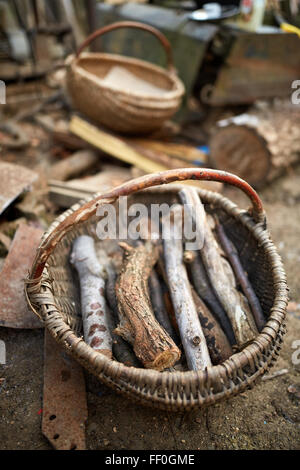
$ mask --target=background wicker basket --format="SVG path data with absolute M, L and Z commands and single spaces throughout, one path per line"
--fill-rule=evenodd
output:
M 130 134 L 147 133 L 159 128 L 164 122 L 172 117 L 179 108 L 184 91 L 184 85 L 176 75 L 173 63 L 171 48 L 170 44 L 163 34 L 153 27 L 141 23 L 129 22 L 120 22 L 101 28 L 88 37 L 79 49 L 75 57 L 71 56 L 67 60 L 67 89 L 75 108 L 97 123 L 102 124 L 115 131 Z M 157 37 L 165 49 L 168 62 L 167 70 L 142 60 L 105 53 L 85 53 L 81 54 L 82 50 L 96 38 L 106 33 L 119 28 L 137 28 L 149 32 Z M 123 83 L 117 86 L 104 79 L 113 67 L 117 67 L 129 74 L 158 88 L 161 92 L 157 94 L 141 90 L 134 90 Z
M 99 195 L 87 202 L 75 205 L 59 217 L 44 235 L 37 253 L 26 287 L 26 292 L 30 306 L 43 321 L 53 337 L 76 359 L 86 368 L 102 381 L 116 390 L 125 394 L 139 402 L 164 409 L 181 410 L 211 404 L 241 392 L 255 383 L 277 358 L 285 329 L 284 321 L 288 299 L 285 273 L 279 256 L 266 228 L 265 216 L 261 202 L 255 191 L 245 182 L 232 174 L 213 170 L 188 168 L 190 169 L 171 170 L 135 179 L 103 195 Z M 252 201 L 252 207 L 250 211 L 241 210 L 229 200 L 217 193 L 200 189 L 198 190 L 207 211 L 218 215 L 229 237 L 234 243 L 268 320 L 264 328 L 254 341 L 240 352 L 234 354 L 222 364 L 210 367 L 206 371 L 172 372 L 158 372 L 154 370 L 131 368 L 96 352 L 86 344 L 80 334 L 80 303 L 78 297 L 78 286 L 74 280 L 69 263 L 69 255 L 72 242 L 79 234 L 86 233 L 95 236 L 96 212 L 98 205 L 106 203 L 116 203 L 120 196 L 128 195 L 128 208 L 132 202 L 156 203 L 167 202 L 172 203 L 176 201 L 180 185 L 151 187 L 180 180 L 203 179 L 227 182 L 242 189 Z M 101 242 L 95 237 L 96 244 Z

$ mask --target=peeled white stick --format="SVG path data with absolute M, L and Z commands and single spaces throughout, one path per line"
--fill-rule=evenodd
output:
M 203 231 L 203 246 L 200 252 L 202 260 L 213 288 L 231 323 L 237 343 L 240 348 L 244 347 L 256 337 L 258 333 L 248 302 L 245 296 L 237 290 L 235 277 L 232 269 L 229 263 L 222 255 L 222 251 L 215 238 L 211 226 L 214 227 L 214 221 L 211 216 L 207 216 L 200 198 L 194 188 L 186 188 L 180 192 L 181 199 L 184 203 L 194 207 L 193 215 L 197 230 Z
M 164 256 L 167 278 L 178 327 L 188 366 L 190 370 L 203 370 L 212 365 L 204 335 L 193 299 L 192 293 L 183 259 L 182 231 L 180 227 L 173 223 L 171 224 L 170 237 L 163 240 L 164 248 Z M 177 210 L 182 211 L 181 206 Z
M 75 239 L 73 243 L 70 261 L 75 267 L 79 276 L 81 296 L 81 304 L 83 324 L 84 340 L 89 345 L 95 350 L 111 358 L 112 356 L 112 339 L 109 332 L 108 311 L 105 296 L 105 281 L 106 275 L 105 268 L 99 262 L 95 250 L 94 241 L 92 237 L 86 235 L 82 235 Z

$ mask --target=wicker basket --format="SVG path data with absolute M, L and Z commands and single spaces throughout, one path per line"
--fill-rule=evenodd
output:
M 53 337 L 76 359 L 86 368 L 102 381 L 116 390 L 125 394 L 139 402 L 161 408 L 173 410 L 187 409 L 211 404 L 241 392 L 255 383 L 277 358 L 285 329 L 284 321 L 288 299 L 285 273 L 279 256 L 266 228 L 265 216 L 261 202 L 254 190 L 245 182 L 236 176 L 221 171 L 188 168 L 153 174 L 130 181 L 106 194 L 97 196 L 88 202 L 76 204 L 58 218 L 44 235 L 37 253 L 26 287 L 27 298 L 32 309 L 41 318 Z M 248 212 L 240 209 L 228 199 L 215 192 L 198 189 L 199 193 L 207 211 L 218 214 L 228 236 L 234 243 L 268 320 L 264 328 L 254 341 L 240 352 L 234 354 L 222 364 L 210 367 L 205 371 L 165 372 L 129 367 L 96 352 L 86 344 L 80 334 L 78 287 L 74 282 L 69 264 L 69 255 L 72 242 L 76 236 L 83 233 L 94 234 L 97 219 L 95 215 L 98 205 L 105 203 L 116 203 L 120 196 L 128 195 L 128 208 L 132 202 L 157 203 L 167 202 L 172 203 L 176 201 L 178 191 L 181 185 L 175 184 L 165 186 L 151 187 L 180 180 L 203 179 L 226 182 L 236 186 L 245 192 L 252 202 L 252 209 Z
M 146 133 L 150 132 L 161 127 L 164 122 L 172 117 L 179 108 L 184 91 L 184 86 L 176 75 L 173 63 L 171 47 L 164 35 L 154 28 L 144 24 L 135 22 L 120 22 L 104 27 L 90 35 L 84 42 L 75 56 L 67 57 L 67 88 L 75 108 L 97 123 L 102 124 L 114 131 L 133 134 Z M 96 38 L 108 32 L 120 28 L 137 28 L 151 33 L 159 39 L 166 51 L 168 62 L 168 70 L 159 67 L 141 60 L 107 53 L 85 53 L 81 54 L 82 50 Z M 117 86 L 105 81 L 105 77 L 113 67 L 120 67 L 139 80 L 144 80 L 162 91 L 157 95 L 150 92 L 146 93 L 141 90 L 136 91 L 129 88 Z

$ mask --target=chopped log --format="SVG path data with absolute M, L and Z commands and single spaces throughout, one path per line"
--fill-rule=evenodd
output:
M 206 342 L 193 299 L 192 293 L 183 259 L 183 254 L 182 239 L 179 238 L 177 230 L 181 230 L 181 227 L 172 224 L 170 237 L 163 240 L 164 250 L 164 256 L 167 278 L 176 318 L 189 369 L 192 370 L 204 370 L 211 365 L 211 361 Z
M 261 107 L 255 106 L 246 114 L 220 121 L 218 127 L 212 135 L 210 141 L 210 157 L 212 165 L 218 169 L 224 169 L 239 176 L 255 187 L 259 187 L 283 173 L 287 168 L 300 161 L 300 139 L 299 122 L 300 114 L 298 109 L 289 102 L 279 101 L 272 104 L 268 103 Z
M 193 251 L 186 250 L 184 253 L 184 260 L 189 266 L 189 271 L 194 286 L 199 297 L 207 304 L 208 308 L 212 311 L 219 321 L 231 345 L 237 344 L 232 327 L 224 309 L 221 304 L 212 286 L 198 251 L 193 250 Z M 180 191 L 178 194 L 181 201 L 185 206 L 186 210 L 186 216 L 190 216 L 192 219 L 196 217 L 195 225 L 197 229 L 202 230 L 201 239 L 204 243 L 205 231 L 205 222 L 206 218 L 205 213 L 202 209 L 202 205 L 197 192 L 192 188 L 187 188 Z M 193 206 L 194 210 L 187 210 Z
M 48 174 L 49 178 L 55 180 L 64 181 L 81 174 L 88 169 L 99 162 L 99 157 L 98 153 L 93 150 L 82 150 L 74 153 L 69 157 L 64 159 L 53 165 L 50 169 Z
M 249 281 L 247 274 L 244 269 L 239 258 L 237 251 L 235 247 L 231 241 L 227 236 L 223 227 L 217 218 L 215 218 L 216 223 L 215 227 L 218 238 L 222 248 L 233 270 L 237 280 L 250 305 L 255 322 L 258 329 L 260 332 L 262 330 L 266 322 L 260 303 L 256 295 L 252 286 Z
M 256 188 L 262 187 L 266 183 L 271 167 L 271 156 L 266 143 L 254 129 L 244 126 L 229 125 L 229 126 L 219 128 L 213 136 L 210 142 L 210 158 L 212 166 L 217 169 L 221 169 L 235 174 L 243 179 Z
M 232 349 L 228 340 L 220 325 L 216 320 L 213 315 L 201 299 L 197 294 L 195 290 L 192 287 L 192 292 L 193 298 L 206 341 L 211 359 L 213 364 L 216 365 L 222 363 L 232 355 Z
M 125 250 L 125 257 L 124 264 L 116 285 L 116 293 L 119 306 L 120 323 L 115 332 L 120 335 L 133 346 L 134 351 L 137 357 L 143 364 L 147 368 L 162 370 L 173 366 L 180 359 L 180 351 L 177 346 L 155 318 L 150 302 L 148 286 L 148 280 L 151 272 L 158 258 L 158 252 L 156 247 L 148 240 L 144 245 L 140 245 L 134 248 L 125 243 L 118 244 Z
M 210 310 L 215 316 L 219 322 L 231 345 L 235 345 L 236 341 L 232 327 L 224 309 L 221 304 L 213 288 L 206 272 L 201 258 L 198 253 L 197 256 L 193 262 L 189 266 L 189 271 L 193 285 L 199 297 L 205 302 L 207 306 Z
M 226 259 L 222 255 L 218 244 L 208 223 L 205 223 L 205 238 L 204 245 L 201 251 L 202 259 L 212 285 L 223 307 L 227 314 L 232 326 L 238 346 L 242 348 L 254 340 L 258 333 L 248 302 L 244 295 L 237 290 L 235 278 L 231 267 Z
M 160 324 L 167 332 L 174 341 L 176 344 L 178 340 L 177 335 L 172 325 L 165 305 L 163 292 L 159 278 L 155 270 L 153 270 L 149 278 L 149 283 L 150 297 L 153 310 L 156 318 Z
M 234 274 L 227 260 L 222 256 L 220 248 L 214 236 L 208 220 L 215 222 L 207 217 L 199 195 L 196 200 L 194 188 L 186 188 L 180 192 L 181 200 L 184 200 L 186 204 L 194 205 L 193 217 L 195 217 L 195 223 L 197 230 L 200 226 L 204 232 L 203 236 L 203 248 L 199 251 L 212 286 L 224 309 L 231 323 L 238 346 L 242 348 L 254 339 L 258 332 L 247 301 L 241 293 L 237 289 Z
M 87 344 L 97 351 L 111 358 L 112 356 L 112 339 L 109 332 L 108 311 L 104 294 L 105 290 L 105 271 L 97 259 L 93 238 L 87 235 L 83 235 L 76 238 L 73 243 L 70 261 L 75 267 L 79 275 L 81 299 L 84 339 Z
M 110 314 L 111 312 L 109 323 L 113 344 L 112 343 L 113 355 L 118 361 L 123 363 L 127 366 L 132 367 L 141 367 L 141 363 L 137 359 L 130 346 L 121 336 L 117 335 L 114 331 L 118 324 L 120 320 L 119 310 L 118 305 L 115 288 L 118 275 L 112 263 L 105 266 L 105 268 L 107 275 L 106 287 L 105 291 L 108 304 L 110 308 Z

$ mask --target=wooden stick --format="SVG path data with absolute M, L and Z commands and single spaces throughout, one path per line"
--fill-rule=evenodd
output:
M 254 339 L 258 332 L 248 304 L 247 300 L 237 289 L 233 272 L 227 260 L 222 257 L 219 246 L 213 234 L 208 222 L 205 211 L 199 196 L 196 198 L 196 191 L 192 188 L 184 188 L 180 193 L 181 200 L 184 200 L 186 204 L 194 205 L 194 213 L 196 228 L 204 231 L 203 238 L 203 246 L 200 252 L 204 265 L 213 288 L 230 320 L 238 346 L 242 348 Z
M 163 239 L 164 251 L 164 256 L 167 278 L 179 330 L 189 369 L 192 370 L 204 370 L 211 365 L 211 361 L 208 350 L 205 338 L 192 297 L 192 293 L 187 274 L 183 261 L 183 254 L 182 239 L 179 238 L 179 228 L 173 222 L 170 233 L 170 238 Z
M 156 318 L 161 325 L 167 332 L 174 341 L 176 344 L 178 340 L 177 335 L 173 327 L 169 318 L 164 300 L 163 292 L 159 278 L 155 270 L 153 270 L 149 278 L 149 283 L 150 297 L 152 305 L 153 310 Z
M 119 306 L 120 319 L 120 323 L 115 332 L 120 335 L 133 346 L 134 351 L 139 360 L 143 363 L 145 367 L 160 370 L 173 366 L 179 359 L 181 354 L 179 349 L 167 333 L 161 327 L 155 318 L 150 301 L 148 287 L 148 279 L 158 257 L 158 252 L 156 247 L 149 241 L 144 244 L 136 247 L 132 247 L 125 243 L 118 244 L 125 250 L 125 261 L 116 285 L 116 293 Z
M 199 297 L 205 302 L 207 306 L 210 310 L 215 316 L 219 322 L 231 345 L 235 345 L 236 341 L 232 327 L 224 309 L 214 291 L 204 267 L 202 260 L 198 252 L 193 262 L 189 264 L 189 271 L 193 285 Z
M 208 307 L 215 315 L 219 321 L 231 345 L 237 344 L 232 327 L 224 309 L 220 303 L 213 289 L 198 251 L 184 251 L 184 260 L 189 266 L 189 270 L 193 284 L 199 297 L 206 303 Z M 186 189 L 182 189 L 178 194 L 181 201 L 185 206 L 186 216 L 189 216 L 194 222 L 196 229 L 201 230 L 201 239 L 204 244 L 205 232 L 205 222 L 206 218 L 205 213 L 202 209 L 202 205 L 197 191 L 193 188 Z M 191 211 L 191 207 L 195 208 Z
M 49 170 L 48 177 L 55 180 L 64 181 L 68 179 L 81 174 L 92 166 L 97 164 L 100 160 L 99 156 L 97 152 L 93 150 L 88 149 L 75 152 L 69 157 L 62 160 L 51 166 Z
M 166 273 L 164 262 L 163 257 L 164 259 L 163 246 L 161 245 L 157 248 L 159 248 L 159 257 L 157 265 L 158 272 L 161 277 L 162 277 L 163 281 L 163 285 L 165 288 L 163 292 L 163 297 L 166 310 L 172 326 L 178 337 L 179 333 L 178 325 L 177 323 L 171 297 L 170 294 L 170 289 L 168 285 L 168 279 Z
M 154 269 L 150 275 L 148 283 L 150 297 L 153 310 L 156 318 L 160 324 L 166 331 L 174 341 L 177 345 L 178 337 L 171 323 L 166 306 L 164 299 L 163 291 L 158 275 Z M 148 218 L 142 218 L 140 224 L 140 232 L 139 230 L 140 239 L 137 244 L 143 243 L 140 240 L 146 240 L 150 238 L 151 234 L 151 229 L 159 238 L 159 226 L 153 225 L 153 221 Z M 151 242 L 156 245 L 161 252 L 161 241 L 158 240 L 160 239 L 156 239 Z
M 141 367 L 141 363 L 137 359 L 130 346 L 121 336 L 117 335 L 114 331 L 118 324 L 120 319 L 118 305 L 115 288 L 118 275 L 111 262 L 110 264 L 106 266 L 107 279 L 106 284 L 106 289 L 105 291 L 108 304 L 111 310 L 111 318 L 109 322 L 111 334 L 113 342 L 112 347 L 114 356 L 118 361 L 123 363 L 128 366 L 133 367 Z
M 288 373 L 289 373 L 289 369 L 284 368 L 276 371 L 272 374 L 265 375 L 262 377 L 262 381 L 266 381 L 280 376 L 285 375 Z
M 237 289 L 234 275 L 230 266 L 226 259 L 221 255 L 220 250 L 211 229 L 206 222 L 205 240 L 204 245 L 201 251 L 202 259 L 213 287 L 231 322 L 238 346 L 242 348 L 254 340 L 258 333 L 255 323 L 246 298 Z
M 82 235 L 75 239 L 73 243 L 70 261 L 75 267 L 78 273 L 80 282 L 81 299 L 84 339 L 86 343 L 99 352 L 111 358 L 112 356 L 112 339 L 109 333 L 108 314 L 106 302 L 104 295 L 105 281 L 105 272 L 97 258 L 93 238 L 86 235 Z
M 230 263 L 238 282 L 242 289 L 250 305 L 258 330 L 261 331 L 265 324 L 265 320 L 263 312 L 259 301 L 250 283 L 247 275 L 242 265 L 235 247 L 231 241 L 227 236 L 223 227 L 220 223 L 216 216 L 215 219 L 216 224 L 215 227 L 218 238 L 224 252 Z
M 227 359 L 232 355 L 232 349 L 228 340 L 225 334 L 219 324 L 216 320 L 213 315 L 200 298 L 192 287 L 192 292 L 193 298 L 199 318 L 200 322 L 207 344 L 210 356 L 213 364 L 216 365 L 223 362 Z

